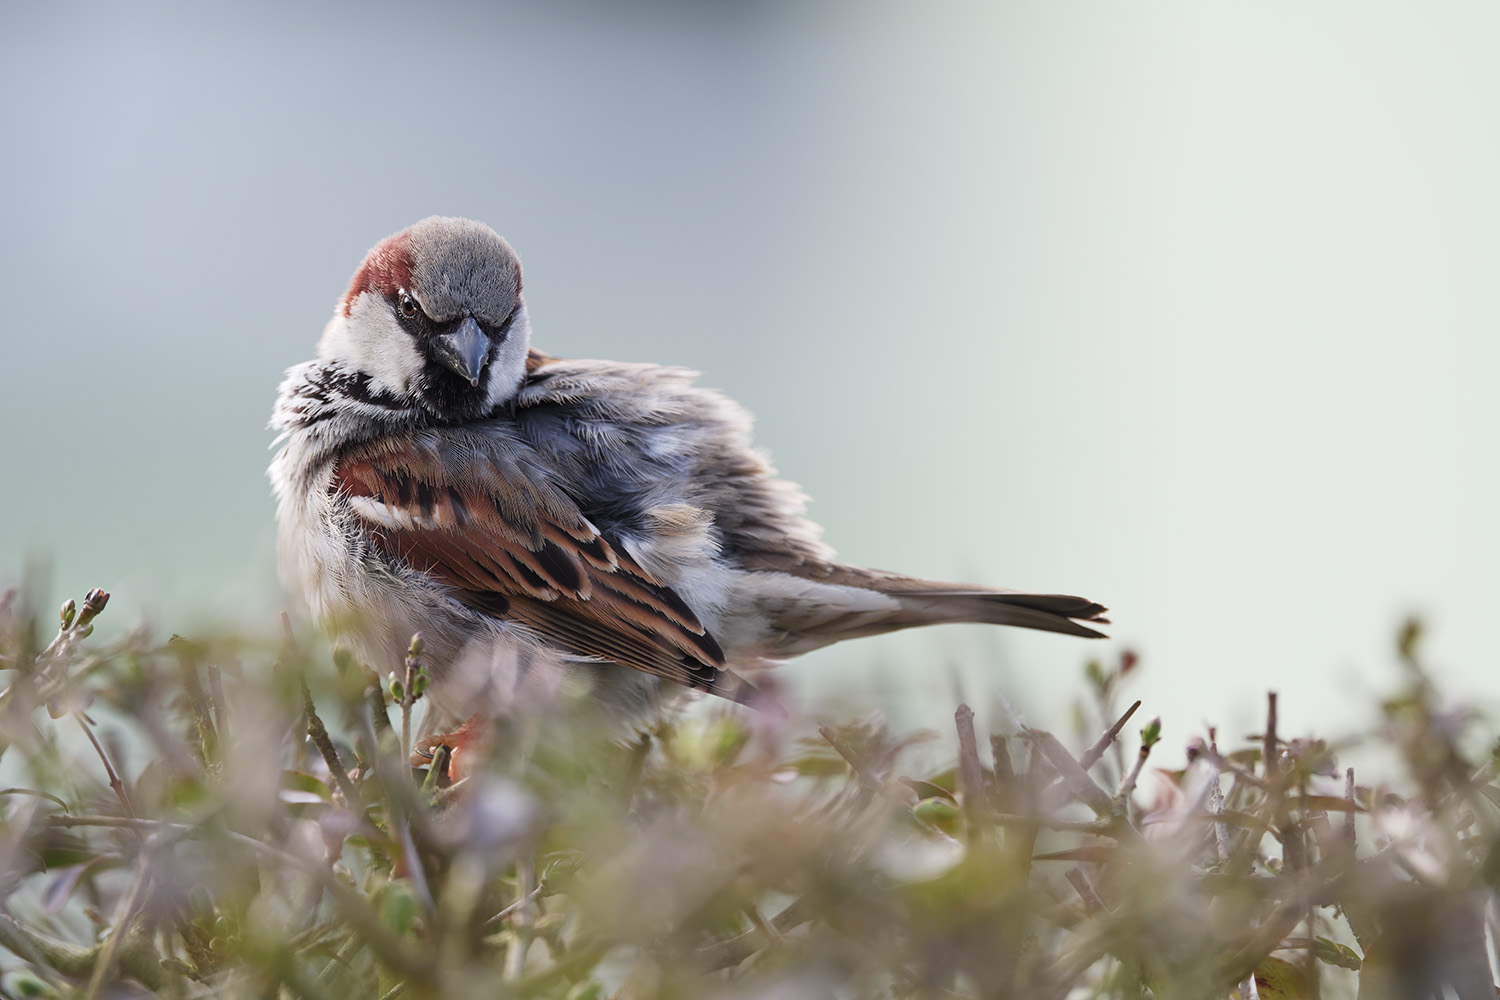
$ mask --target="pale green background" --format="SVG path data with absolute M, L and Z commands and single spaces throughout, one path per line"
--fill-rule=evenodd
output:
M 185 632 L 222 619 L 275 627 L 266 421 L 281 369 L 304 359 L 365 248 L 430 212 L 487 220 L 521 251 L 538 344 L 552 353 L 685 363 L 751 407 L 782 471 L 808 488 L 829 538 L 849 560 L 915 573 L 1088 594 L 1115 608 L 1116 635 L 1145 656 L 1137 692 L 1177 738 L 1206 721 L 1253 728 L 1264 688 L 1279 687 L 1291 729 L 1367 716 L 1370 693 L 1392 678 L 1390 635 L 1408 609 L 1430 616 L 1433 654 L 1453 691 L 1489 704 L 1496 692 L 1497 527 L 1496 276 L 1500 261 L 1500 7 L 1472 4 L 563 3 L 525 11 L 462 5 L 17 4 L 0 5 L 0 422 L 0 578 L 16 579 L 27 553 L 51 557 L 53 597 L 102 584 L 116 593 L 109 617 Z M 824 695 L 916 676 L 946 705 L 957 675 L 970 695 L 1000 687 L 1049 722 L 1071 697 L 1088 645 L 1057 637 L 954 628 L 851 645 L 795 663 L 787 676 Z

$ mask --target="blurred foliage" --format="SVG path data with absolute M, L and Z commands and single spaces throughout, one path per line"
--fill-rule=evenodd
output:
M 1378 788 L 1357 783 L 1325 743 L 1281 738 L 1271 695 L 1264 730 L 1246 745 L 1221 748 L 1212 732 L 1186 743 L 1185 763 L 1168 770 L 1147 766 L 1172 729 L 1116 704 L 1136 660 L 1088 666 L 1082 719 L 1094 719 L 1081 749 L 1039 729 L 979 736 L 967 707 L 957 709 L 946 769 L 914 771 L 913 737 L 891 733 L 878 716 L 817 725 L 706 705 L 629 733 L 599 717 L 584 694 L 420 740 L 411 754 L 412 709 L 425 703 L 429 667 L 414 640 L 403 678 L 379 679 L 355 662 L 227 636 L 160 642 L 139 631 L 105 644 L 88 636 L 108 597 L 97 591 L 63 609 L 55 634 L 15 591 L 0 599 L 0 997 L 550 997 L 1162 997 L 1494 997 L 1487 941 L 1500 865 L 1498 756 L 1469 760 L 1478 720 L 1441 704 L 1420 661 L 1419 629 L 1410 625 L 1398 643 L 1409 683 L 1385 704 L 1379 739 L 1397 750 L 1406 769 Z

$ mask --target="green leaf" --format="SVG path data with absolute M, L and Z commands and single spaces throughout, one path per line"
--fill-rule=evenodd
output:
M 931 781 L 903 777 L 899 779 L 901 783 L 912 789 L 921 799 L 941 798 L 956 803 L 957 799 L 951 789 Z
M 951 834 L 958 827 L 961 816 L 961 809 L 948 798 L 935 797 L 921 800 L 912 809 L 913 815 L 922 823 Z
M 1328 964 L 1359 972 L 1364 962 L 1357 952 L 1343 944 L 1324 937 L 1318 937 L 1314 939 L 1312 948 L 1314 956 L 1320 961 Z
M 295 792 L 314 795 L 326 802 L 332 802 L 332 792 L 326 783 L 313 775 L 302 772 L 290 770 L 283 770 L 281 777 L 281 792 Z
M 1308 996 L 1306 985 L 1306 976 L 1301 968 L 1279 957 L 1269 956 L 1260 963 L 1254 973 L 1258 992 L 1262 1000 L 1301 1000 Z
M 411 933 L 421 912 L 420 902 L 408 886 L 401 882 L 388 882 L 379 890 L 377 902 L 378 910 L 382 922 L 400 934 L 406 935 Z
M 49 1000 L 58 996 L 50 985 L 29 973 L 22 972 L 10 979 L 9 987 L 17 996 L 27 998 L 39 998 L 39 1000 Z
M 832 777 L 846 774 L 849 769 L 848 763 L 841 757 L 836 754 L 810 753 L 788 762 L 788 766 L 801 775 L 811 777 Z

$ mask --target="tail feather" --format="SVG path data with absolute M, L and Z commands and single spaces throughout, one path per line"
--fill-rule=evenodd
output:
M 773 632 L 769 653 L 774 657 L 797 655 L 835 642 L 931 624 L 967 622 L 1015 626 L 1091 638 L 1106 638 L 1095 626 L 1109 625 L 1105 606 L 1078 596 L 993 589 L 967 584 L 932 581 L 844 564 L 803 562 L 759 577 L 766 589 L 757 603 Z
M 1066 595 L 956 590 L 914 594 L 888 593 L 901 601 L 902 609 L 890 622 L 893 629 L 945 622 L 971 622 L 1015 626 L 1092 638 L 1105 638 L 1105 634 L 1090 626 L 1109 624 L 1104 606 L 1083 598 Z

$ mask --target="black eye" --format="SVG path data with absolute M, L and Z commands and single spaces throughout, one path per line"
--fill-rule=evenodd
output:
M 414 319 L 418 312 L 418 307 L 413 297 L 403 289 L 398 292 L 398 298 L 397 305 L 401 316 L 407 319 Z

